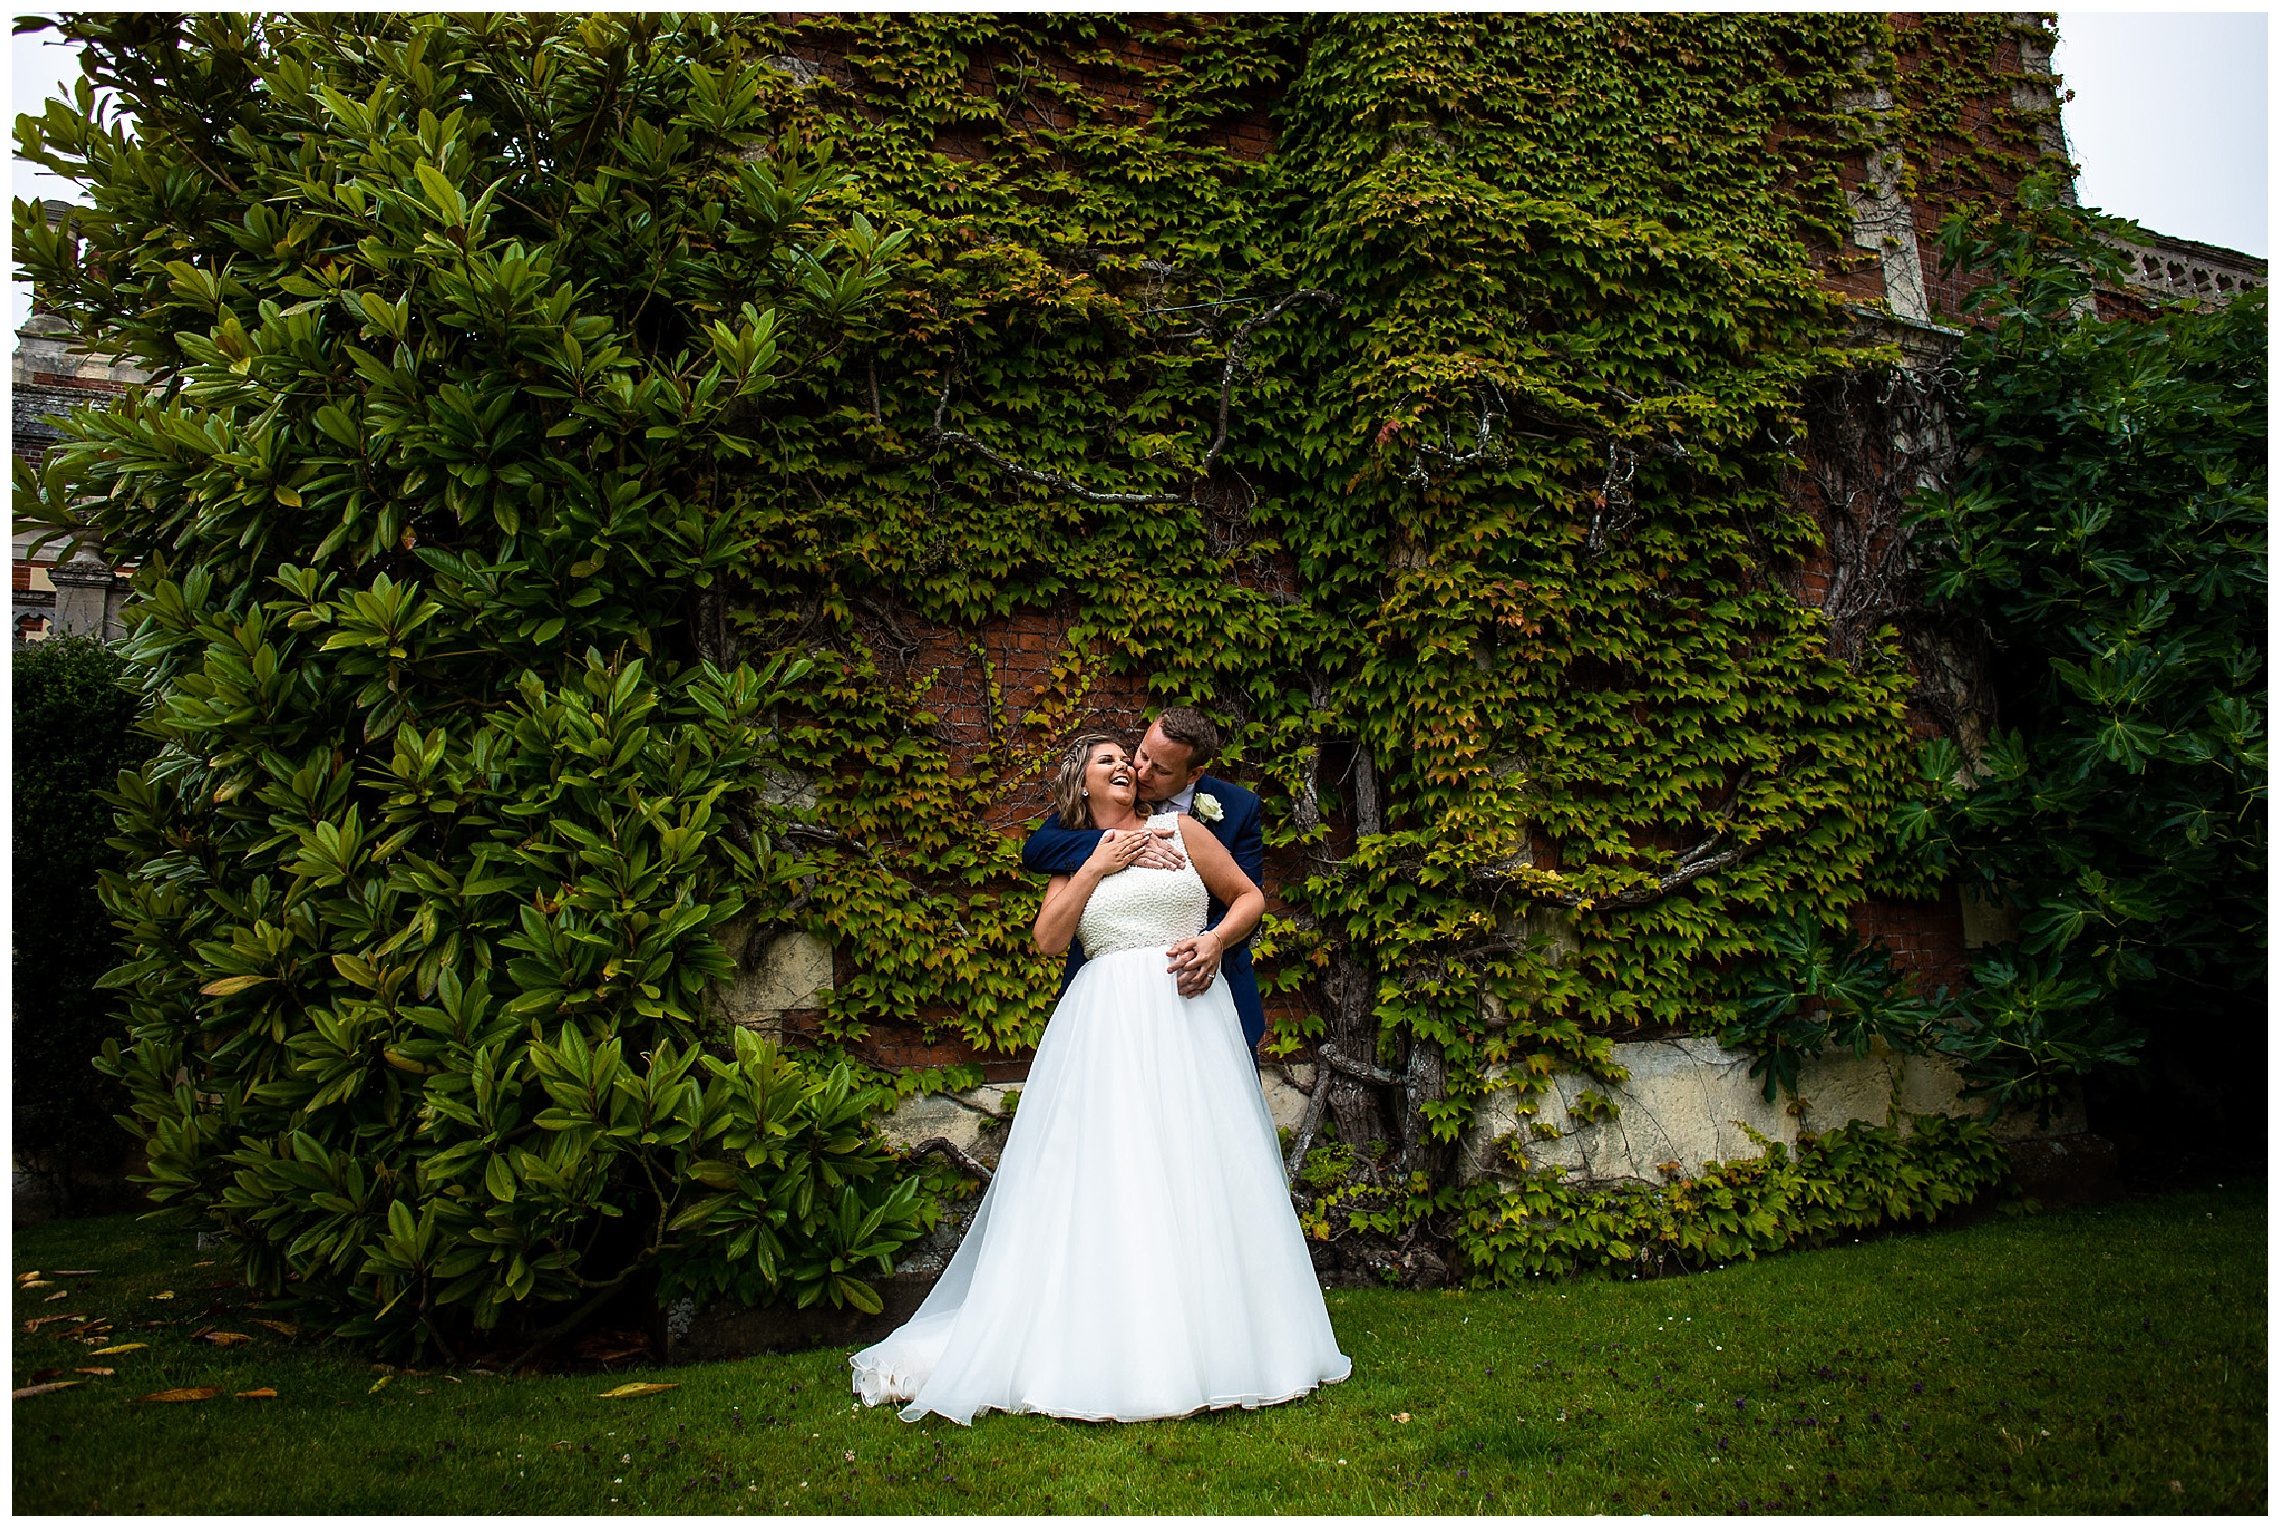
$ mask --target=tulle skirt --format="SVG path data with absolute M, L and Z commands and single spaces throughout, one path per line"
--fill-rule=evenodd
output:
M 1091 959 L 1071 982 L 1040 1043 L 997 1169 L 955 1257 L 914 1317 L 885 1340 L 852 1356 L 854 1390 L 867 1405 L 902 1401 L 905 1421 L 936 1413 L 964 1425 L 987 1409 L 1130 1422 L 1180 1416 L 1202 1409 L 1277 1404 L 1349 1375 L 1351 1364 L 1338 1347 L 1283 1178 L 1276 1137 L 1224 978 L 1196 999 L 1181 999 L 1159 948 L 1147 947 Z

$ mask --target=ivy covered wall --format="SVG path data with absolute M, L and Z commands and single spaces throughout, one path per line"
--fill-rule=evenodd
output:
M 812 18 L 754 46 L 782 50 L 786 118 L 815 139 L 838 137 L 863 206 L 912 234 L 906 279 L 872 343 L 838 361 L 828 421 L 798 420 L 774 446 L 784 515 L 731 619 L 754 649 L 795 648 L 823 662 L 791 734 L 829 833 L 797 862 L 782 916 L 833 943 L 841 970 L 817 1037 L 875 1044 L 919 1030 L 1000 1056 L 1035 1039 L 1054 986 L 1023 946 L 1031 901 L 1005 834 L 1045 810 L 1038 776 L 1055 741 L 1088 719 L 1129 725 L 1147 704 L 1199 703 L 1228 727 L 1232 772 L 1268 797 L 1279 1050 L 1343 1026 L 1347 1048 L 1402 1067 L 1410 1036 L 1440 1049 L 1451 1121 L 1490 1062 L 1591 1066 L 1610 1034 L 1718 1024 L 1775 915 L 1842 920 L 1870 898 L 1926 897 L 1940 888 L 1885 852 L 1887 815 L 1912 778 L 1909 662 L 1872 608 L 1836 644 L 1817 602 L 1834 568 L 1800 399 L 1864 359 L 1858 300 L 1881 297 L 1879 258 L 1853 237 L 1870 155 L 1885 152 L 1924 229 L 1952 205 L 1999 205 L 2043 151 L 2018 25 L 2006 18 L 1841 16 L 1198 19 Z M 1880 915 L 1954 968 L 1953 904 L 1938 918 Z

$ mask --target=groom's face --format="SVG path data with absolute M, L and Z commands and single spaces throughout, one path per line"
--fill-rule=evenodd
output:
M 1152 724 L 1134 754 L 1135 784 L 1137 795 L 1145 801 L 1160 802 L 1173 796 L 1193 783 L 1202 770 L 1191 765 L 1192 751 L 1185 745 L 1166 738 L 1159 727 Z

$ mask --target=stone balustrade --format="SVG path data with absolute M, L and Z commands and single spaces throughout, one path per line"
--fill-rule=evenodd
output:
M 2268 281 L 2267 262 L 2238 252 L 2184 240 L 2158 237 L 2148 244 L 2116 239 L 2108 241 L 2130 259 L 2127 283 L 2132 289 L 2160 298 L 2191 298 L 2221 304 L 2244 291 L 2262 288 Z

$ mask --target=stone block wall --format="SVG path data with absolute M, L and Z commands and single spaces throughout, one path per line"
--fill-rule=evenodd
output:
M 711 1013 L 781 1044 L 798 1025 L 791 1015 L 811 1013 L 826 1001 L 835 979 L 832 947 L 810 934 L 797 931 L 761 931 L 742 921 L 723 930 L 722 943 L 740 967 L 734 980 L 709 989 Z
M 1797 1097 L 1765 1100 L 1762 1079 L 1749 1076 L 1753 1058 L 1700 1035 L 1616 1044 L 1614 1059 L 1631 1075 L 1615 1086 L 1572 1074 L 1556 1075 L 1530 1115 L 1522 1115 L 1520 1094 L 1506 1089 L 1493 1093 L 1462 1141 L 1459 1180 L 1468 1182 L 1505 1169 L 1505 1138 L 1516 1136 L 1530 1166 L 1558 1168 L 1579 1184 L 1600 1185 L 1629 1179 L 1656 1183 L 1699 1173 L 1706 1163 L 1756 1158 L 1765 1150 L 1750 1133 L 1794 1148 L 1802 1132 L 1822 1133 L 1859 1121 L 1897 1124 L 1905 1133 L 1911 1115 L 1940 1114 L 1979 1117 L 1988 1113 L 1985 1099 L 1965 1099 L 1954 1066 L 1941 1058 L 1900 1055 L 1878 1044 L 1866 1058 L 1836 1050 L 1809 1061 L 1801 1072 Z M 2078 1098 L 2042 1132 L 2031 1115 L 2007 1113 L 1995 1122 L 1995 1133 L 2008 1140 L 2079 1133 L 2086 1127 Z M 1588 1091 L 1617 1106 L 1610 1119 L 1578 1104 Z
M 963 1093 L 913 1095 L 882 1121 L 883 1134 L 900 1150 L 908 1150 L 939 1136 L 988 1167 L 995 1168 L 1018 1103 L 1019 1085 L 989 1084 Z M 1295 1129 L 1303 1116 L 1315 1069 L 1310 1063 L 1286 1067 L 1262 1067 L 1258 1073 L 1262 1093 L 1276 1127 Z

